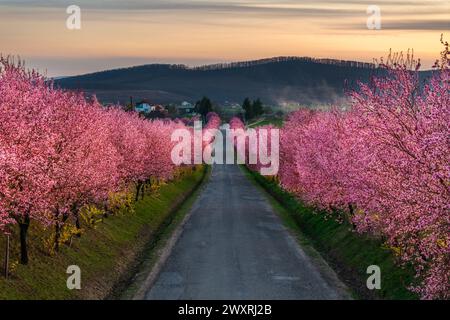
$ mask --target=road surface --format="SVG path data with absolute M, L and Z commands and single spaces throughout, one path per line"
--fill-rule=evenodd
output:
M 191 209 L 191 216 L 185 225 L 181 235 L 150 290 L 146 292 L 145 299 L 337 299 L 346 298 L 346 294 L 336 286 L 325 280 L 318 268 L 305 253 L 281 222 L 264 193 L 251 182 L 237 165 L 219 165 L 215 164 L 210 179 Z

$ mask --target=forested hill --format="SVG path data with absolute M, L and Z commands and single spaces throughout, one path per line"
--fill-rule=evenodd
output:
M 275 58 L 226 64 L 218 64 L 192 68 L 184 65 L 152 64 L 99 72 L 56 80 L 57 85 L 70 89 L 80 89 L 88 93 L 95 93 L 101 102 L 127 102 L 131 96 L 136 99 L 148 99 L 155 103 L 163 103 L 180 102 L 185 100 L 194 102 L 204 95 L 219 103 L 227 101 L 234 102 L 240 102 L 246 97 L 254 98 L 259 97 L 266 103 L 297 102 L 306 104 L 317 103 L 330 103 L 337 102 L 343 97 L 345 85 L 352 86 L 359 80 L 366 81 L 370 75 L 379 72 L 372 64 L 350 61 L 344 61 L 328 59 L 318 59 L 302 57 L 279 57 Z

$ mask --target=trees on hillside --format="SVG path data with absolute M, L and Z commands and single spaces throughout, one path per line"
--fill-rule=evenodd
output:
M 202 120 L 205 122 L 207 121 L 206 116 L 208 113 L 213 111 L 213 105 L 211 101 L 208 97 L 204 96 L 201 100 L 197 101 L 195 105 L 195 112 L 196 112 L 202 116 Z
M 245 112 L 245 117 L 246 121 L 248 121 L 254 118 L 263 114 L 264 112 L 264 108 L 262 102 L 259 98 L 253 101 L 252 102 L 249 98 L 245 98 L 243 102 L 242 107 Z

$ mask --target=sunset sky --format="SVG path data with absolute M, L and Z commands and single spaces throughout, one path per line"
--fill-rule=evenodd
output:
M 159 62 L 180 63 L 191 65 L 254 59 L 277 56 L 311 56 L 366 61 L 385 55 L 391 47 L 395 52 L 414 47 L 416 57 L 421 57 L 423 68 L 429 68 L 441 49 L 439 39 L 442 32 L 446 39 L 450 39 L 450 1 L 436 0 L 346 0 L 342 1 L 328 0 L 307 1 L 299 0 L 139 0 L 69 0 L 0 0 L 0 53 L 17 55 L 26 60 L 28 66 L 46 70 L 49 76 L 65 76 L 125 66 Z M 66 28 L 66 8 L 70 5 L 78 5 L 81 9 L 81 30 L 70 30 Z M 378 5 L 381 10 L 381 30 L 369 30 L 366 25 L 368 5 Z

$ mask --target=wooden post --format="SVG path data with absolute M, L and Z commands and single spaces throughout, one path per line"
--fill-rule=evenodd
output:
M 8 279 L 9 275 L 9 271 L 10 247 L 10 235 L 7 235 L 5 251 L 5 255 L 4 272 L 5 278 Z

